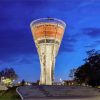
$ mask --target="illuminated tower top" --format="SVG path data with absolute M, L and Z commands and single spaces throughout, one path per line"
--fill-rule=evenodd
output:
M 62 38 L 66 24 L 61 20 L 54 18 L 40 18 L 42 19 L 38 19 L 36 20 L 31 22 L 30 27 L 31 25 L 32 34 L 35 40 L 35 43 L 38 39 L 39 40 L 42 38 L 50 38 L 54 39 L 55 38 L 60 42 Z

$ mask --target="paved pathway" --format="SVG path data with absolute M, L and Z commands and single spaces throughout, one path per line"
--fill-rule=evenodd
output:
M 17 91 L 20 96 L 21 96 L 22 100 L 52 100 L 50 99 L 55 100 L 100 100 L 100 90 L 93 88 L 88 87 L 76 86 L 78 87 L 72 86 L 20 86 L 22 87 L 18 87 L 16 91 Z

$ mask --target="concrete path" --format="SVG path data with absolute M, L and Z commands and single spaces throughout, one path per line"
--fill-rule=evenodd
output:
M 23 86 L 19 87 L 16 89 L 17 93 L 21 96 L 22 100 L 52 100 L 50 99 L 55 100 L 100 100 L 100 90 L 98 89 L 88 87 L 76 86 L 78 87 L 72 86 Z

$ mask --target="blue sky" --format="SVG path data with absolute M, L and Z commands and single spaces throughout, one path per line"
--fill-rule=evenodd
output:
M 66 28 L 62 42 L 56 61 L 55 72 L 55 80 L 59 80 L 61 78 L 65 80 L 65 79 L 69 79 L 68 75 L 71 68 L 76 68 L 85 62 L 83 60 L 86 56 L 86 51 L 89 50 L 93 49 L 100 50 L 100 0 L 0 0 L 0 51 L 0 70 L 4 69 L 6 67 L 13 67 L 16 71 L 19 76 L 19 80 L 24 79 L 28 81 L 35 81 L 39 79 L 40 75 L 40 65 L 38 56 L 36 48 L 34 43 L 33 40 L 30 28 L 30 22 L 33 20 L 40 18 L 50 17 L 57 18 L 63 20 L 67 24 Z

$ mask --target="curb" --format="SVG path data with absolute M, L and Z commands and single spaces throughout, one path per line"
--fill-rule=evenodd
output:
M 24 99 L 21 94 L 20 94 L 18 90 L 20 88 L 18 87 L 17 86 L 16 91 L 19 95 L 21 98 L 21 100 L 25 100 Z

